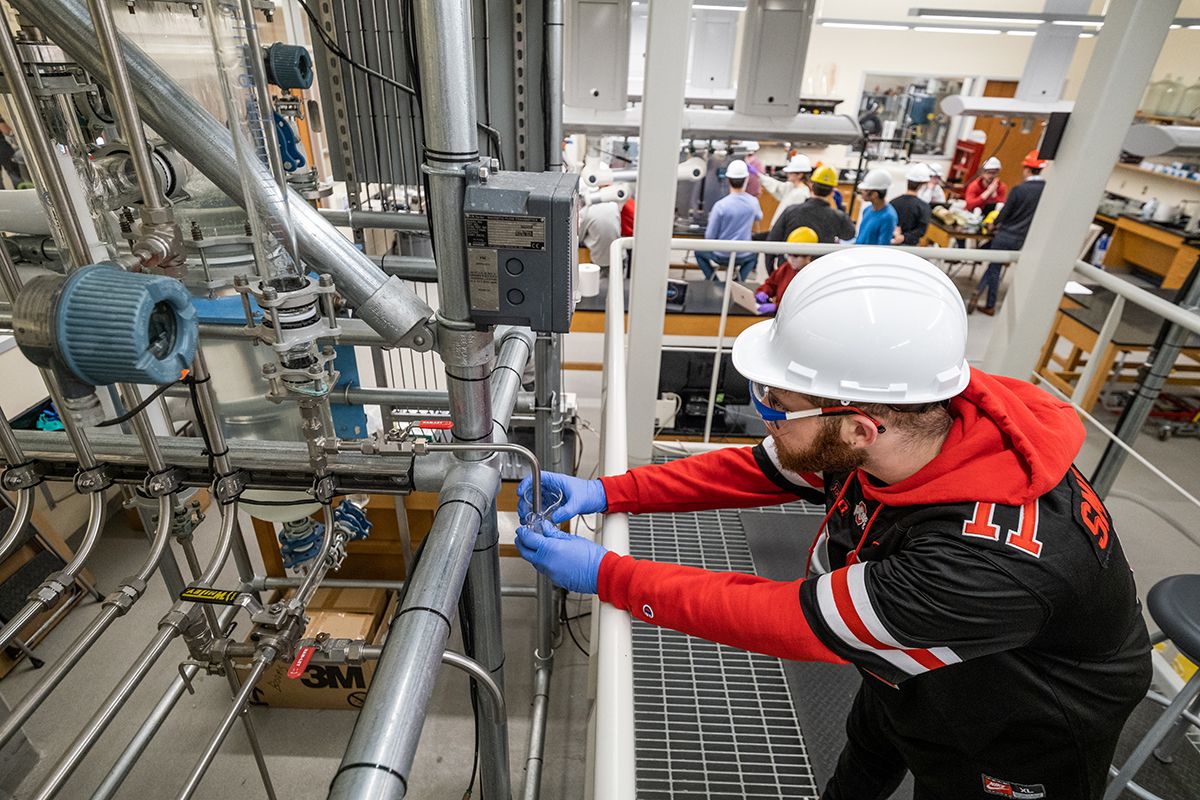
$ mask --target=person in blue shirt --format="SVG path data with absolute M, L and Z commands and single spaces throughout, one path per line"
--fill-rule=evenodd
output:
M 746 193 L 745 187 L 749 174 L 748 165 L 742 160 L 738 159 L 730 162 L 725 170 L 730 192 L 714 204 L 709 216 L 705 239 L 750 241 L 753 223 L 764 216 L 758 199 Z M 695 258 L 706 279 L 715 279 L 715 268 L 727 267 L 730 254 L 726 252 L 695 251 Z M 745 280 L 756 266 L 758 256 L 756 252 L 737 253 L 735 262 L 739 272 L 739 280 Z
M 867 205 L 863 210 L 855 243 L 873 245 L 891 245 L 898 226 L 898 216 L 894 208 L 885 201 L 891 182 L 890 175 L 883 169 L 873 169 L 868 172 L 858 187 L 859 195 Z

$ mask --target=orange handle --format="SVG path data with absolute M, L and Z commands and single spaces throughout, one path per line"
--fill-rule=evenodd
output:
M 312 656 L 316 650 L 315 646 L 309 645 L 300 648 L 287 674 L 290 679 L 299 679 L 304 673 Z

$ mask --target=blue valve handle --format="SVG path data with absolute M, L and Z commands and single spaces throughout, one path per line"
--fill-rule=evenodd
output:
M 305 166 L 307 162 L 296 132 L 292 124 L 281 115 L 277 110 L 273 114 L 277 138 L 284 169 L 289 172 L 293 172 Z

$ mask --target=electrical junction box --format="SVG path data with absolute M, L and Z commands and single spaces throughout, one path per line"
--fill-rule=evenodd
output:
M 526 326 L 537 332 L 569 333 L 574 306 L 573 288 L 578 267 L 578 175 L 573 173 L 482 172 L 467 181 L 464 204 L 469 289 L 472 319 L 477 325 L 512 324 Z

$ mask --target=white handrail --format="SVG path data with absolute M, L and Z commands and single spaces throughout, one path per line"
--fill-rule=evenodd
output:
M 596 695 L 593 710 L 593 749 L 591 753 L 592 799 L 597 800 L 630 800 L 636 796 L 636 774 L 633 707 L 633 671 L 630 617 L 627 613 L 605 603 L 597 603 L 597 630 L 594 656 L 596 661 Z M 628 468 L 626 409 L 626 367 L 623 281 L 611 280 L 608 287 L 606 310 L 603 416 L 601 439 L 603 474 L 608 475 L 623 474 Z M 628 519 L 626 514 L 616 513 L 603 516 L 601 532 L 602 545 L 621 556 L 629 553 Z M 632 237 L 615 240 L 610 251 L 613 274 L 619 274 L 623 248 L 632 244 Z
M 773 254 L 823 255 L 846 249 L 866 246 L 852 243 L 822 244 L 793 244 L 785 242 L 745 240 L 718 240 L 683 238 L 673 238 L 669 241 L 671 249 L 686 250 L 749 252 Z M 1020 251 L 970 248 L 917 247 L 907 246 L 887 246 L 891 250 L 906 252 L 928 259 L 964 261 L 983 261 L 999 263 L 1013 263 L 1019 259 Z M 620 254 L 617 244 L 627 240 L 632 248 L 633 238 L 627 237 L 614 241 L 610 252 Z M 619 260 L 609 264 L 620 264 Z
M 1115 274 L 1105 271 L 1083 261 L 1077 261 L 1074 267 L 1076 273 L 1144 308 L 1194 333 L 1200 334 L 1200 315 L 1185 309 L 1146 290 L 1132 284 Z

